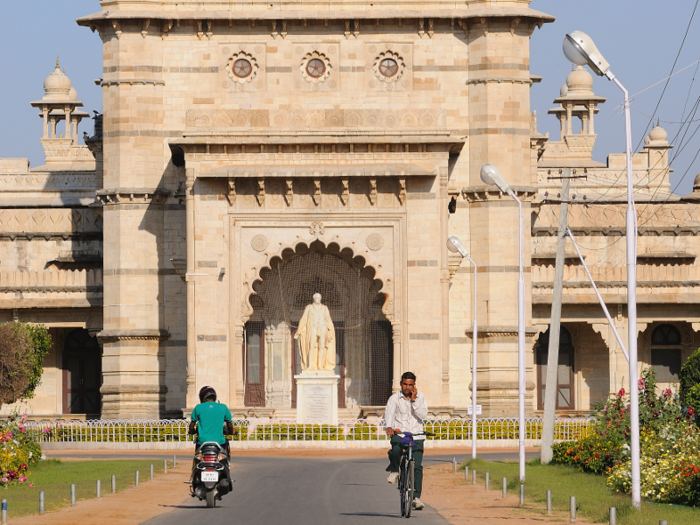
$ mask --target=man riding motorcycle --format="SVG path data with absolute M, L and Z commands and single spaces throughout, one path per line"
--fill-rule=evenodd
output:
M 216 403 L 216 392 L 211 386 L 205 386 L 200 390 L 199 395 L 201 403 L 196 406 L 192 412 L 189 433 L 197 435 L 190 484 L 191 495 L 201 500 L 206 499 L 207 507 L 214 507 L 216 503 L 224 495 L 230 492 L 232 488 L 232 481 L 230 477 L 230 448 L 226 436 L 234 434 L 231 414 L 226 404 Z
M 230 446 L 224 435 L 224 423 L 226 426 L 226 435 L 235 435 L 235 430 L 233 429 L 231 412 L 225 404 L 216 402 L 217 398 L 217 394 L 213 387 L 209 386 L 205 386 L 200 389 L 199 395 L 200 403 L 192 410 L 191 421 L 189 427 L 189 435 L 197 434 L 199 438 L 194 442 L 197 449 L 202 443 L 209 442 L 215 442 L 223 446 L 226 450 L 228 456 L 230 457 Z

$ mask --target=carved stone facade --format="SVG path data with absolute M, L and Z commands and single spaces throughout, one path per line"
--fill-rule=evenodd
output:
M 445 249 L 448 235 L 457 235 L 478 265 L 479 393 L 485 416 L 515 415 L 517 408 L 517 340 L 518 220 L 515 202 L 480 182 L 480 166 L 496 163 L 524 205 L 525 237 L 528 411 L 538 411 L 541 369 L 538 351 L 549 322 L 558 213 L 559 170 L 573 170 L 587 178 L 573 181 L 569 223 L 621 333 L 626 331 L 624 249 L 624 154 L 612 154 L 606 165 L 592 161 L 595 112 L 604 99 L 594 96 L 592 77 L 582 69 L 572 72 L 551 113 L 563 123 L 559 142 L 539 134 L 530 107 L 529 39 L 537 27 L 554 19 L 530 8 L 528 0 L 467 1 L 459 6 L 442 0 L 368 4 L 357 0 L 287 10 L 261 2 L 169 1 L 102 0 L 103 11 L 77 21 L 99 33 L 104 45 L 102 89 L 105 108 L 85 146 L 77 145 L 77 126 L 86 116 L 68 78 L 57 68 L 46 80 L 44 98 L 32 103 L 43 116 L 47 164 L 30 170 L 25 159 L 0 159 L 0 317 L 48 324 L 56 342 L 36 397 L 24 405 L 35 417 L 145 418 L 188 415 L 203 384 L 213 385 L 237 415 L 292 417 L 295 412 L 297 360 L 293 337 L 300 310 L 317 290 L 325 296 L 339 333 L 340 417 L 377 413 L 405 369 L 414 371 L 434 415 L 462 414 L 471 402 L 472 269 Z M 641 361 L 670 370 L 667 357 L 683 359 L 700 343 L 698 252 L 700 181 L 692 195 L 681 198 L 670 193 L 666 132 L 655 129 L 634 159 L 639 221 L 639 324 Z M 563 315 L 570 357 L 569 414 L 588 410 L 625 378 L 625 363 L 575 253 L 567 247 Z M 93 391 L 70 383 L 88 373 L 73 363 L 88 359 L 96 337 L 101 349 L 99 376 L 100 413 L 86 413 Z M 321 270 L 300 265 L 313 259 Z M 65 137 L 56 127 L 65 120 Z

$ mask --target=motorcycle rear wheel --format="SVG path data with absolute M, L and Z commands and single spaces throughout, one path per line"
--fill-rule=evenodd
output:
M 216 503 L 215 492 L 215 490 L 211 490 L 206 493 L 206 500 L 207 508 L 214 508 Z

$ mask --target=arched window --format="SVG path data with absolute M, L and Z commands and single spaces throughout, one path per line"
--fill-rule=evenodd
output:
M 557 380 L 556 410 L 575 410 L 574 395 L 574 352 L 571 335 L 565 327 L 561 325 L 560 330 L 559 352 Z M 536 355 L 538 386 L 538 409 L 543 411 L 544 405 L 546 384 L 549 338 L 549 328 L 539 339 L 536 350 Z
M 86 329 L 77 329 L 70 332 L 65 340 L 63 354 L 63 412 L 67 414 L 82 414 L 99 415 L 101 411 L 101 401 L 100 388 L 102 384 L 101 364 L 102 356 L 101 348 L 96 338 L 91 336 Z
M 657 381 L 662 382 L 673 382 L 679 380 L 679 374 L 681 366 L 681 335 L 679 330 L 674 326 L 670 324 L 662 324 L 653 330 L 651 341 L 651 363 L 656 375 Z

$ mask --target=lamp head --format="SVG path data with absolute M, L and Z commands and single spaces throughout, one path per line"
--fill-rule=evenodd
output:
M 499 169 L 494 164 L 487 164 L 482 166 L 480 173 L 480 177 L 483 182 L 488 185 L 496 185 L 502 192 L 507 193 L 510 189 L 510 187 L 501 174 Z
M 447 239 L 447 247 L 450 252 L 455 253 L 459 253 L 463 257 L 468 257 L 468 253 L 458 238 L 454 236 L 452 236 Z
M 593 41 L 588 35 L 581 31 L 574 31 L 567 34 L 563 43 L 563 51 L 567 59 L 573 63 L 579 65 L 588 65 L 598 76 L 607 76 L 610 70 L 610 65 L 602 55 Z

